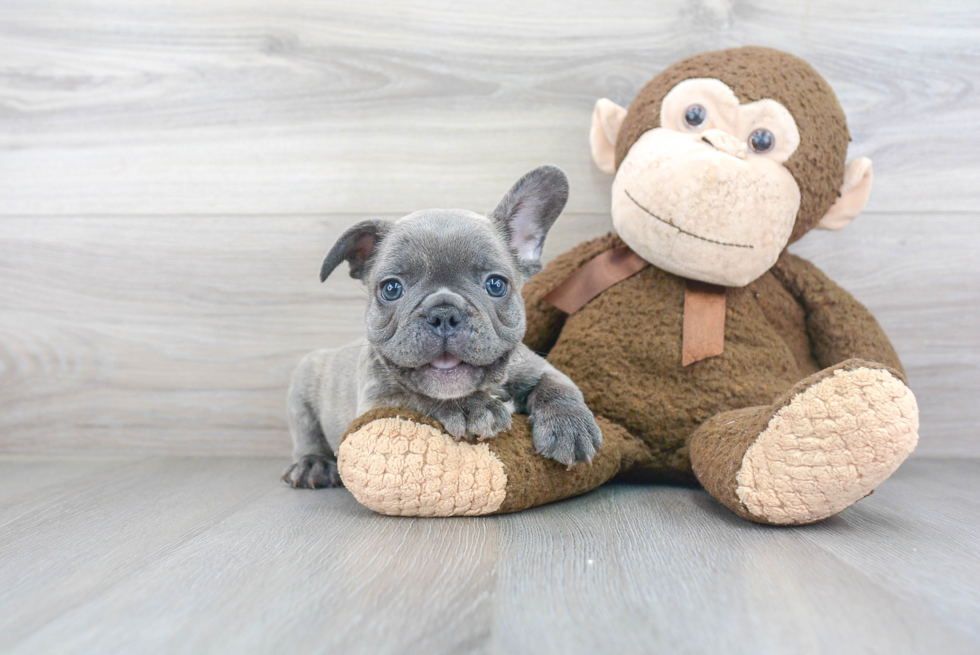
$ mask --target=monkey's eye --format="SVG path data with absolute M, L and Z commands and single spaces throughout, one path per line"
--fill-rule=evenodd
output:
M 752 132 L 749 137 L 748 142 L 749 147 L 755 152 L 760 154 L 772 150 L 775 144 L 775 137 L 769 129 L 760 128 Z
M 389 279 L 382 282 L 380 288 L 380 293 L 383 299 L 390 302 L 395 301 L 403 295 L 404 291 L 403 285 L 397 279 Z
M 500 298 L 506 295 L 508 288 L 506 280 L 500 276 L 496 275 L 489 276 L 485 283 L 485 288 L 487 292 L 491 297 Z
M 685 112 L 684 118 L 687 125 L 693 129 L 701 126 L 705 122 L 707 115 L 707 110 L 702 105 L 696 104 L 688 107 Z

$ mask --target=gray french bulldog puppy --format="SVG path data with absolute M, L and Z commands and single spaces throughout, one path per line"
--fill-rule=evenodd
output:
M 294 460 L 282 477 L 295 487 L 317 488 L 341 485 L 335 457 L 343 433 L 357 416 L 377 407 L 403 407 L 435 417 L 454 438 L 489 439 L 511 426 L 511 413 L 529 413 L 534 447 L 539 453 L 569 466 L 591 460 L 601 445 L 602 435 L 580 392 L 570 379 L 522 344 L 527 322 L 520 291 L 525 280 L 541 268 L 540 258 L 545 236 L 567 202 L 568 181 L 559 168 L 545 165 L 522 176 L 488 217 L 460 209 L 418 211 L 396 221 L 368 220 L 353 226 L 341 236 L 322 263 L 321 282 L 342 262 L 349 262 L 351 276 L 365 282 L 369 292 L 366 339 L 344 348 L 316 350 L 305 357 L 296 368 L 288 394 L 288 416 L 294 444 Z

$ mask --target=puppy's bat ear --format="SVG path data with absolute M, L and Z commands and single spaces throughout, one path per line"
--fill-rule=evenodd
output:
M 540 259 L 546 235 L 564 208 L 568 198 L 569 188 L 567 175 L 557 166 L 545 165 L 528 172 L 515 183 L 489 216 L 505 236 L 511 248 L 517 255 L 526 277 L 541 269 Z
M 351 227 L 339 238 L 326 257 L 321 267 L 320 278 L 321 282 L 325 281 L 328 277 L 341 262 L 345 261 L 349 262 L 351 278 L 363 279 L 368 271 L 368 264 L 380 243 L 391 227 L 391 222 L 383 220 L 376 219 L 361 222 Z

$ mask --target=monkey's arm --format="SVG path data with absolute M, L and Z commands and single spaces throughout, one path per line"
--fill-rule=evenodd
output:
M 547 354 L 557 341 L 567 317 L 565 313 L 542 300 L 547 294 L 587 262 L 603 252 L 623 245 L 622 241 L 614 232 L 582 243 L 552 260 L 543 270 L 530 278 L 523 288 L 522 295 L 525 302 L 527 321 L 527 330 L 523 342 L 534 352 Z
M 847 292 L 832 281 L 813 264 L 797 256 L 784 252 L 771 270 L 784 287 L 794 295 L 805 310 L 807 329 L 815 358 L 821 367 L 829 367 L 852 358 L 859 358 L 887 365 L 904 373 L 901 363 L 892 345 L 871 312 Z

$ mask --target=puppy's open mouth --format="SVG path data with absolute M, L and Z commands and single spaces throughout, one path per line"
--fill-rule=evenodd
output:
M 391 372 L 397 375 L 399 379 L 408 389 L 426 396 L 438 399 L 451 399 L 466 396 L 487 385 L 503 381 L 511 352 L 507 351 L 497 359 L 485 364 L 468 362 L 458 355 L 444 351 L 424 364 L 411 367 L 402 367 L 381 356 Z M 481 353 L 468 355 L 478 359 Z
M 461 359 L 447 352 L 434 359 L 429 365 L 433 368 L 440 371 L 450 371 L 464 363 Z

